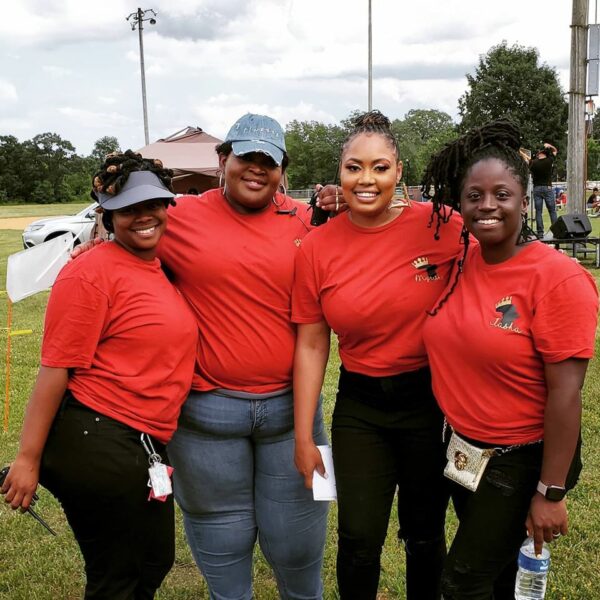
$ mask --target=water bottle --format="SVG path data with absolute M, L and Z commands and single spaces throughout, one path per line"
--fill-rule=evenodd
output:
M 518 558 L 518 570 L 515 588 L 515 600 L 543 600 L 545 595 L 548 573 L 550 565 L 550 553 L 545 543 L 543 546 L 541 555 L 536 555 L 534 549 L 534 542 L 532 537 L 527 537 L 521 546 Z

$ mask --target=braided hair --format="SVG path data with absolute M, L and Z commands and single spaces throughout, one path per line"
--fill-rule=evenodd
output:
M 363 134 L 378 134 L 384 137 L 393 149 L 397 158 L 399 155 L 398 142 L 392 131 L 390 120 L 378 110 L 372 110 L 357 115 L 351 119 L 352 128 L 344 140 L 342 146 L 342 154 L 345 152 L 350 142 L 357 136 Z
M 460 198 L 465 179 L 472 166 L 481 161 L 494 158 L 500 160 L 514 176 L 524 190 L 528 188 L 529 172 L 528 165 L 519 153 L 521 145 L 521 134 L 516 125 L 508 119 L 500 119 L 474 129 L 457 139 L 447 144 L 436 154 L 432 156 L 426 168 L 421 187 L 424 197 L 431 199 L 433 208 L 430 225 L 435 221 L 435 234 L 437 239 L 441 224 L 448 221 L 453 211 L 461 211 Z M 461 235 L 464 246 L 463 255 L 459 261 L 454 280 L 449 290 L 438 302 L 431 315 L 435 315 L 455 289 L 463 267 L 469 244 L 469 235 L 464 225 Z M 525 218 L 517 243 L 524 243 L 535 237 Z
M 107 155 L 99 170 L 93 175 L 91 195 L 92 199 L 99 201 L 98 194 L 117 195 L 121 190 L 127 181 L 130 173 L 137 171 L 149 171 L 155 174 L 169 191 L 173 191 L 172 184 L 173 170 L 164 168 L 160 159 L 144 159 L 141 154 L 126 149 L 124 153 L 114 152 Z M 112 219 L 112 211 L 106 209 L 102 214 L 102 221 L 106 231 L 113 232 Z M 176 204 L 172 199 L 164 199 L 167 204 Z

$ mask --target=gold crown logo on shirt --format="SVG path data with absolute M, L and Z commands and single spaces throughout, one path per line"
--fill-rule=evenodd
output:
M 427 257 L 419 257 L 412 262 L 412 265 L 417 269 L 421 269 L 425 268 L 429 265 L 429 261 Z
M 506 306 L 510 306 L 512 303 L 512 296 L 507 296 L 498 301 L 495 306 L 497 310 L 498 309 L 499 309 Z

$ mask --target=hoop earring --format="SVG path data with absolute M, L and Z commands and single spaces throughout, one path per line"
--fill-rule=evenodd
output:
M 285 186 L 282 182 L 279 187 L 280 187 L 280 193 L 281 193 L 285 196 L 287 196 L 287 191 Z
M 272 198 L 272 203 L 278 208 L 279 208 L 283 205 L 284 201 L 284 199 L 278 204 L 274 195 Z
M 224 172 L 220 171 L 219 176 L 219 184 L 218 186 L 219 188 L 224 187 L 223 184 L 223 173 Z

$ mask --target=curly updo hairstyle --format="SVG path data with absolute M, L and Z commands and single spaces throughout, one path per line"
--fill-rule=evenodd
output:
M 372 110 L 354 116 L 351 120 L 352 129 L 349 132 L 342 145 L 342 154 L 345 152 L 350 142 L 359 135 L 364 134 L 378 134 L 384 137 L 388 142 L 391 147 L 394 151 L 397 158 L 399 155 L 398 142 L 391 128 L 391 121 L 378 110 Z
M 130 174 L 135 171 L 149 171 L 155 174 L 168 189 L 173 192 L 172 185 L 173 170 L 164 168 L 160 159 L 144 159 L 141 154 L 126 149 L 124 153 L 114 152 L 107 155 L 99 171 L 95 173 L 92 179 L 92 190 L 90 194 L 93 200 L 99 201 L 98 194 L 117 195 L 126 183 Z M 114 232 L 112 222 L 112 211 L 106 209 L 102 214 L 102 224 L 108 232 Z M 164 199 L 167 205 L 176 203 L 171 199 Z

